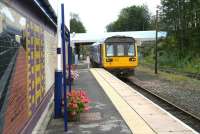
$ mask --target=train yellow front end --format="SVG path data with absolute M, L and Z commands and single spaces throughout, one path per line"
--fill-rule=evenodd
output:
M 134 74 L 134 70 L 137 65 L 138 65 L 138 61 L 137 46 L 136 47 L 134 38 L 125 36 L 111 36 L 113 37 L 106 38 L 104 41 L 95 43 L 91 46 L 90 56 L 90 60 L 93 67 L 102 67 L 119 76 L 126 77 Z
M 111 37 L 105 40 L 105 41 L 102 46 L 101 51 L 102 49 L 102 66 L 106 69 L 119 76 L 127 76 L 132 75 L 134 74 L 134 70 L 138 63 L 137 46 L 135 45 L 135 41 L 133 38 L 129 37 L 119 36 L 114 36 L 116 37 Z

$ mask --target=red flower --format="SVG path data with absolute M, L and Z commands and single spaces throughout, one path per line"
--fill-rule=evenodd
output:
M 89 105 L 88 107 L 87 105 L 84 109 L 84 111 L 89 111 L 90 109 Z
M 91 108 L 88 105 L 88 104 L 90 101 L 89 97 L 88 97 L 86 92 L 82 90 L 72 90 L 72 91 L 67 93 L 67 97 L 68 101 L 66 102 L 68 102 L 67 107 L 68 105 L 68 111 L 71 115 L 80 113 L 81 112 L 87 111 Z
M 71 106 L 75 109 L 79 107 L 78 106 L 77 104 L 73 104 L 73 106 Z

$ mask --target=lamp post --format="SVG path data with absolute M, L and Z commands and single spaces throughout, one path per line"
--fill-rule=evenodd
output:
M 159 73 L 158 72 L 157 68 L 158 70 L 158 62 L 157 51 L 158 37 L 158 10 L 156 10 L 156 35 L 155 39 L 156 37 L 155 44 L 155 74 Z
M 62 45 L 63 65 L 63 92 L 64 96 L 63 94 L 64 98 L 64 130 L 66 131 L 68 130 L 67 119 L 68 121 L 67 112 L 67 100 L 66 93 L 67 95 L 66 80 L 66 48 L 65 43 L 66 45 L 65 40 L 66 42 L 65 35 L 65 20 L 64 22 L 65 18 L 64 9 L 64 5 L 65 4 L 61 3 L 61 29 Z
M 69 85 L 68 83 L 69 87 L 69 92 L 71 92 L 71 83 L 72 85 L 71 81 L 72 83 L 71 78 L 71 65 L 72 53 L 72 49 L 70 45 L 71 43 L 70 36 L 70 32 L 68 35 L 68 79 L 69 83 L 68 81 Z

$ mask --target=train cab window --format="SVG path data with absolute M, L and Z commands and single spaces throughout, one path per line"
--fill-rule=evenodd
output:
M 134 51 L 135 53 L 134 49 L 134 45 L 128 45 L 128 56 L 134 56 Z
M 107 49 L 106 54 L 108 56 L 113 56 L 114 54 L 113 45 L 106 45 L 106 51 Z
M 107 44 L 106 47 L 106 55 L 109 56 L 134 56 L 135 54 L 135 48 L 133 44 L 127 43 L 115 43 L 111 44 Z
M 124 45 L 120 44 L 118 45 L 117 46 L 117 56 L 124 56 L 125 55 L 124 51 L 125 53 L 125 49 Z

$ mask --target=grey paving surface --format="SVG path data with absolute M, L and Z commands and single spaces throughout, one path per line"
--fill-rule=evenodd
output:
M 81 121 L 77 122 L 69 122 L 68 125 L 68 130 L 67 134 L 131 134 L 131 132 L 124 121 L 119 114 L 109 99 L 93 77 L 89 70 L 85 69 L 81 69 L 80 72 L 80 76 L 79 80 L 74 83 L 73 87 L 77 89 L 81 88 L 85 89 L 92 101 L 90 106 L 92 107 L 90 111 L 82 115 Z M 54 119 L 52 117 L 45 133 L 48 134 L 60 134 L 65 133 L 64 130 L 64 123 L 63 119 Z

